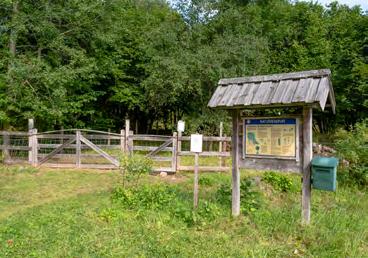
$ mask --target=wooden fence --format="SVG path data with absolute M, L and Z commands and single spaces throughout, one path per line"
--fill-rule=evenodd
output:
M 124 153 L 129 154 L 139 153 L 148 157 L 154 161 L 154 170 L 157 172 L 163 172 L 174 173 L 178 171 L 189 171 L 194 170 L 193 158 L 194 154 L 189 151 L 190 136 L 183 136 L 179 133 L 175 132 L 171 135 L 149 135 L 135 134 L 129 130 L 129 121 L 126 121 L 126 128 L 117 133 L 77 129 L 46 132 L 38 133 L 36 129 L 30 128 L 28 132 L 16 132 L 0 131 L 0 149 L 2 153 L 2 161 L 6 164 L 11 164 L 28 163 L 34 166 L 42 166 L 62 168 L 81 168 L 114 169 L 119 168 L 119 156 Z M 199 171 L 229 171 L 226 160 L 231 156 L 229 151 L 231 137 L 208 136 L 204 136 L 204 150 L 199 156 L 204 158 L 212 157 L 212 160 L 204 166 L 199 167 Z

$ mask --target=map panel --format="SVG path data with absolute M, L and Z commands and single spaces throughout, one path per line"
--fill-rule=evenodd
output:
M 269 155 L 276 156 L 295 157 L 296 153 L 295 149 L 296 147 L 296 119 L 247 119 L 245 122 L 245 155 Z

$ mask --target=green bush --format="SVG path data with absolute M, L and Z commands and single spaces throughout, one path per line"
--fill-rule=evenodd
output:
M 365 122 L 357 123 L 353 129 L 352 127 L 349 131 L 340 129 L 336 134 L 335 147 L 337 151 L 338 156 L 343 160 L 347 160 L 349 163 L 349 165 L 344 165 L 344 162 L 340 162 L 342 165 L 338 171 L 339 171 L 338 179 L 344 183 L 356 184 L 360 186 L 368 186 L 368 120 L 363 121 Z
M 241 210 L 243 214 L 247 214 L 255 211 L 261 207 L 262 201 L 262 197 L 259 192 L 255 190 L 255 186 L 254 181 L 250 178 L 245 178 L 241 180 L 240 190 L 241 206 Z M 216 193 L 216 200 L 220 203 L 224 205 L 230 206 L 231 202 L 231 198 L 232 192 L 231 187 L 227 184 L 221 184 Z
M 142 155 L 131 155 L 133 156 L 126 155 L 122 155 L 120 158 L 120 170 L 123 176 L 124 181 L 123 182 L 127 181 L 129 182 L 134 181 L 137 183 L 139 179 L 140 179 L 142 175 L 151 173 L 153 170 L 153 164 L 152 160 Z
M 176 203 L 176 205 L 173 211 L 173 215 L 180 220 L 181 220 L 188 226 L 202 226 L 206 225 L 207 222 L 210 222 L 216 219 L 220 214 L 220 208 L 214 203 L 209 202 L 207 201 L 203 201 L 205 202 L 199 204 L 199 206 L 196 210 L 192 209 L 192 207 L 185 203 Z
M 124 208 L 131 209 L 160 209 L 168 206 L 175 197 L 175 191 L 167 186 L 159 185 L 148 186 L 146 185 L 141 185 L 143 186 L 127 188 L 118 187 L 114 190 L 112 194 L 112 198 L 113 202 L 121 204 Z
M 279 191 L 286 192 L 288 192 L 294 189 L 294 186 L 292 180 L 287 177 L 286 176 L 279 173 L 271 172 L 267 172 L 263 175 L 262 179 L 266 182 L 273 186 L 273 188 Z

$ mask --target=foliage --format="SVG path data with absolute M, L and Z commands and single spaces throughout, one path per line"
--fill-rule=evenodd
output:
M 368 121 L 367 120 L 356 124 L 355 127 L 350 129 L 349 131 L 341 129 L 336 133 L 335 147 L 339 156 L 342 160 L 346 160 L 350 163 L 348 167 L 344 167 L 344 164 L 342 164 L 342 170 L 338 178 L 347 183 L 352 183 L 356 184 L 360 186 L 368 186 Z
M 264 181 L 272 185 L 274 189 L 279 190 L 277 191 L 287 192 L 291 191 L 295 189 L 293 183 L 291 179 L 286 176 L 281 174 L 282 173 L 269 172 L 265 172 L 262 178 L 263 180 Z
M 262 206 L 250 216 L 241 216 L 235 219 L 229 216 L 230 206 L 226 207 L 213 200 L 207 202 L 216 205 L 219 209 L 214 220 L 208 221 L 202 226 L 187 226 L 181 216 L 175 216 L 168 209 L 144 210 L 121 209 L 121 205 L 111 202 L 111 187 L 119 184 L 119 174 L 114 172 L 104 173 L 92 170 L 43 170 L 39 175 L 25 173 L 9 174 L 0 167 L 0 257 L 231 257 L 365 257 L 367 253 L 368 223 L 366 215 L 368 211 L 368 200 L 365 193 L 353 187 L 341 186 L 337 192 L 332 195 L 317 191 L 313 192 L 313 211 L 310 225 L 301 229 L 300 222 L 300 195 L 289 191 L 283 195 L 265 196 L 266 205 Z M 192 204 L 192 180 L 182 180 L 178 182 L 162 183 L 176 189 L 177 197 L 185 208 Z M 200 207 L 204 198 L 208 200 L 215 196 L 218 187 L 210 187 L 199 193 L 206 194 L 200 198 Z M 161 181 L 159 177 L 146 176 L 145 180 L 141 180 L 140 184 L 153 186 L 156 180 Z M 217 180 L 224 182 L 229 180 L 229 174 L 214 174 Z M 291 175 L 297 184 L 300 175 Z M 174 201 L 173 206 L 179 207 Z
M 112 198 L 113 202 L 121 204 L 124 208 L 131 209 L 138 209 L 136 208 L 145 209 L 159 209 L 166 208 L 171 202 L 174 198 L 175 195 L 174 190 L 166 186 L 161 185 L 147 186 L 142 186 L 131 188 L 125 188 L 119 187 L 115 189 L 112 193 Z
M 142 175 L 151 173 L 153 170 L 153 164 L 152 160 L 145 156 L 136 154 L 129 156 L 131 155 L 129 155 L 124 154 L 120 156 L 120 166 L 119 168 L 121 173 L 123 177 L 123 183 L 124 185 L 126 181 L 128 182 L 132 182 L 137 183 L 139 179 L 140 179 Z
M 240 187 L 241 213 L 246 214 L 254 212 L 261 207 L 262 201 L 262 196 L 255 188 L 255 181 L 250 178 L 243 178 L 240 183 L 241 183 Z M 226 205 L 230 208 L 232 191 L 228 184 L 221 184 L 218 188 L 216 194 L 216 198 L 219 203 Z
M 217 134 L 219 121 L 228 122 L 226 113 L 219 111 L 209 111 L 206 106 L 220 78 L 324 68 L 331 68 L 337 104 L 337 117 L 316 112 L 316 124 L 322 133 L 342 125 L 347 127 L 365 118 L 368 111 L 367 92 L 368 71 L 367 52 L 368 15 L 360 9 L 332 3 L 327 9 L 316 3 L 282 1 L 232 1 L 218 0 L 175 1 L 173 5 L 161 0 L 139 1 L 122 0 L 100 1 L 67 1 L 26 0 L 22 1 L 1 1 L 0 6 L 0 110 L 0 128 L 26 129 L 26 118 L 35 118 L 37 129 L 42 130 L 64 127 L 93 127 L 97 129 L 121 129 L 123 118 L 130 117 L 133 126 L 137 120 L 139 131 L 146 132 L 155 129 L 174 130 L 178 119 L 186 119 L 189 132 L 199 131 L 208 134 Z

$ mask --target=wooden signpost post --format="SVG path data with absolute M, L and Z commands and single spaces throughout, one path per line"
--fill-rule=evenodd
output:
M 203 140 L 203 135 L 197 134 L 193 134 L 192 133 L 191 138 L 190 150 L 195 153 L 195 157 L 194 174 L 194 181 L 193 200 L 193 205 L 195 209 L 198 207 L 198 202 L 199 196 L 198 198 L 199 192 L 199 177 L 198 173 L 199 161 L 199 153 L 202 152 Z
M 303 224 L 310 224 L 311 190 L 311 173 L 312 147 L 312 109 L 317 108 L 324 110 L 327 106 L 332 108 L 332 112 L 335 113 L 336 102 L 330 78 L 330 69 L 318 70 L 259 76 L 221 79 L 216 90 L 208 104 L 210 108 L 229 109 L 232 119 L 232 215 L 237 217 L 240 213 L 240 177 L 239 168 L 243 168 L 263 170 L 275 170 L 300 173 L 303 181 L 302 190 L 301 211 Z M 270 117 L 252 117 L 241 113 L 245 110 L 255 110 L 260 111 L 277 109 L 282 110 L 282 116 Z M 288 114 L 289 109 L 293 107 L 293 113 Z

